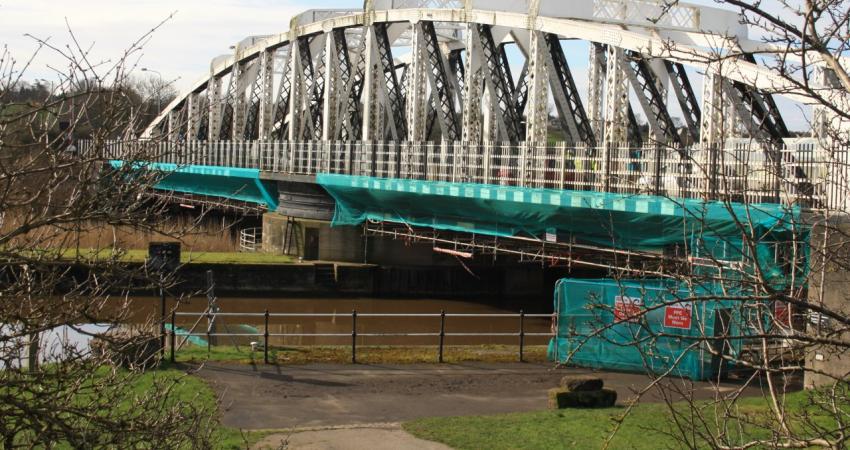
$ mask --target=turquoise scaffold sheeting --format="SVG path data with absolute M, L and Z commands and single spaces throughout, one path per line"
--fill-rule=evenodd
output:
M 771 204 L 734 204 L 688 199 L 675 200 L 657 196 L 527 188 L 492 185 L 378 178 L 319 173 L 316 180 L 337 200 L 333 225 L 356 225 L 368 220 L 395 222 L 432 228 L 499 236 L 531 235 L 540 236 L 548 232 L 570 235 L 583 242 L 635 250 L 658 250 L 670 245 L 693 241 L 694 236 L 702 235 L 740 237 L 744 225 L 752 227 L 756 236 L 790 232 L 798 221 L 800 209 Z
M 721 357 L 712 354 L 708 345 L 723 349 L 731 357 L 739 357 L 742 339 L 725 339 L 721 345 L 722 336 L 747 334 L 745 330 L 740 330 L 740 303 L 717 301 L 712 286 L 687 287 L 668 280 L 594 280 L 560 279 L 555 288 L 556 336 L 550 341 L 548 355 L 551 360 L 583 367 L 644 373 L 670 374 L 697 380 L 713 379 L 726 365 Z M 733 327 L 727 332 L 725 326 Z
M 168 174 L 155 186 L 156 189 L 220 197 L 260 204 L 264 204 L 271 210 L 277 209 L 278 203 L 278 196 L 276 184 L 266 182 L 260 179 L 260 171 L 256 169 L 196 165 L 179 165 L 171 163 L 138 163 L 141 168 L 161 171 Z M 123 161 L 110 161 L 114 168 L 123 166 Z

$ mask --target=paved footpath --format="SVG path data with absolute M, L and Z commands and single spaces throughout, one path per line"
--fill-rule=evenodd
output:
M 209 381 L 219 396 L 223 423 L 228 426 L 246 429 L 288 429 L 321 428 L 381 423 L 398 423 L 422 417 L 476 415 L 542 410 L 547 407 L 546 390 L 557 386 L 561 377 L 568 374 L 592 374 L 589 370 L 560 368 L 554 371 L 552 364 L 518 363 L 487 364 L 483 363 L 453 364 L 362 365 L 317 364 L 284 366 L 246 365 L 206 363 L 197 374 Z M 618 391 L 618 403 L 622 402 L 648 383 L 646 375 L 615 373 L 595 373 L 610 387 Z M 716 391 L 707 383 L 695 383 L 694 388 L 698 397 L 709 398 Z M 648 395 L 643 401 L 658 401 L 658 396 Z M 724 386 L 720 390 L 732 390 L 736 386 Z M 688 385 L 687 381 L 677 380 L 671 382 Z
M 253 446 L 252 450 L 282 449 L 315 450 L 396 450 L 400 449 L 411 450 L 450 450 L 450 448 L 442 444 L 416 438 L 402 429 L 400 424 L 372 424 L 316 429 L 299 430 L 288 433 L 272 434 Z

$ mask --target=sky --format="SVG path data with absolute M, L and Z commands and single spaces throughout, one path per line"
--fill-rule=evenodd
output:
M 69 32 L 70 27 L 79 45 L 89 51 L 89 60 L 107 66 L 114 63 L 132 44 L 159 24 L 165 21 L 147 40 L 142 50 L 131 57 L 128 62 L 136 67 L 135 73 L 143 77 L 142 67 L 150 69 L 149 76 L 160 76 L 181 91 L 208 71 L 211 59 L 219 55 L 230 53 L 229 47 L 248 36 L 279 33 L 287 30 L 291 16 L 312 8 L 362 8 L 362 0 L 77 0 L 70 2 L 51 0 L 0 0 L 0 46 L 6 46 L 20 68 L 38 48 L 38 42 L 31 35 L 65 51 L 74 42 Z M 66 69 L 67 63 L 57 51 L 42 48 L 25 73 L 24 79 L 56 79 L 56 71 Z M 586 89 L 587 45 L 583 43 L 564 44 L 579 90 Z M 805 114 L 790 102 L 780 101 L 780 106 L 793 130 L 807 127 Z M 691 3 L 714 5 L 712 0 L 692 0 Z

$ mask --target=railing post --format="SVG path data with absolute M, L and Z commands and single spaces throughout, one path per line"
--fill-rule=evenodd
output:
M 211 353 L 211 328 L 208 323 L 207 332 L 206 330 L 207 344 L 208 354 Z M 209 319 L 209 312 L 208 315 L 208 321 Z
M 525 315 L 523 310 L 520 310 L 519 336 L 519 362 L 524 362 L 523 352 L 524 348 L 524 321 Z
M 351 360 L 352 364 L 356 364 L 356 348 L 357 326 L 357 314 L 356 309 L 352 311 L 352 342 L 351 349 L 352 347 Z
M 445 311 L 441 309 L 440 318 L 440 324 L 439 345 L 439 349 L 438 362 L 443 363 L 444 346 L 445 332 Z
M 172 326 L 171 331 L 170 341 L 171 346 L 170 351 L 170 359 L 171 363 L 175 363 L 176 331 L 176 312 L 172 310 L 171 317 L 171 322 Z
M 269 363 L 268 357 L 269 337 L 269 312 L 266 308 L 264 315 L 264 363 L 267 364 Z

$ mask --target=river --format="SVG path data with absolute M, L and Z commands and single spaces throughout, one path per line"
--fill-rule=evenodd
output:
M 216 319 L 216 333 L 263 333 L 265 319 L 261 314 L 269 310 L 269 333 L 296 335 L 300 336 L 272 336 L 270 345 L 347 345 L 351 343 L 352 311 L 357 311 L 358 345 L 429 345 L 437 342 L 437 336 L 362 336 L 369 334 L 439 333 L 441 317 L 362 317 L 363 314 L 438 314 L 443 310 L 448 315 L 445 320 L 446 345 L 518 344 L 517 336 L 451 336 L 452 333 L 517 333 L 520 328 L 520 317 L 453 317 L 452 314 L 518 314 L 519 310 L 472 302 L 440 299 L 368 298 L 248 298 L 229 297 L 217 299 L 220 312 L 225 314 Z M 160 300 L 154 297 L 135 297 L 130 299 L 131 321 L 142 324 L 160 315 Z M 201 313 L 207 309 L 207 299 L 202 296 L 178 303 L 171 299 L 167 300 L 167 311 L 174 309 L 181 313 Z M 526 333 L 549 333 L 550 317 L 525 317 L 523 326 Z M 176 327 L 189 330 L 200 316 L 176 315 Z M 529 345 L 548 343 L 548 336 L 526 336 L 525 343 Z M 278 313 L 331 314 L 318 317 L 303 316 L 293 317 L 274 316 Z M 195 329 L 195 333 L 206 333 L 207 319 L 203 317 Z M 344 334 L 347 336 L 302 336 L 306 334 Z M 226 344 L 231 338 L 219 337 L 219 344 Z M 236 313 L 257 314 L 250 316 L 231 316 Z M 252 339 L 248 337 L 242 337 L 237 340 L 242 343 Z

